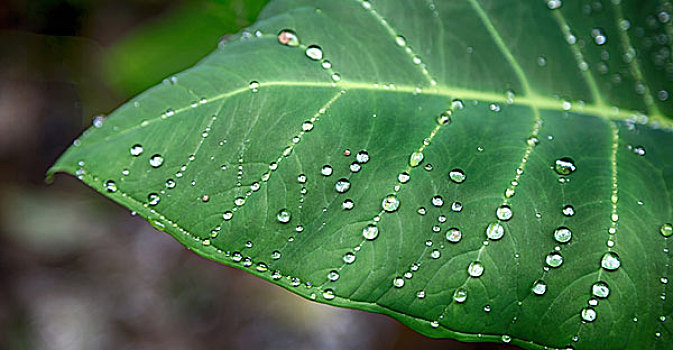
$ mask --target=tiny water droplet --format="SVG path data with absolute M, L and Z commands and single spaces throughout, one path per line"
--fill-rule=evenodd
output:
M 401 47 L 407 46 L 406 45 L 406 40 L 403 36 L 399 35 L 395 37 L 395 40 L 397 45 Z
M 535 281 L 532 288 L 532 292 L 536 295 L 542 295 L 546 293 L 547 287 L 546 283 L 542 280 L 539 280 Z
M 396 211 L 399 207 L 400 206 L 400 202 L 396 195 L 392 194 L 388 194 L 383 200 L 381 205 L 382 205 L 383 210 L 387 212 L 392 212 Z
M 560 227 L 554 230 L 554 238 L 557 242 L 562 243 L 566 243 L 570 241 L 572 237 L 572 233 L 571 230 L 565 227 Z
M 468 272 L 471 277 L 475 277 L 475 278 L 479 277 L 483 274 L 484 270 L 484 267 L 482 263 L 478 261 L 472 261 L 468 267 Z
M 308 132 L 312 130 L 314 126 L 313 122 L 309 121 L 305 121 L 302 125 L 302 130 L 306 132 Z
M 133 156 L 139 156 L 143 153 L 144 149 L 142 145 L 138 144 L 134 144 L 130 149 L 130 154 Z
M 570 217 L 574 215 L 575 213 L 574 207 L 571 205 L 567 205 L 563 207 L 562 212 L 564 216 Z
M 508 205 L 502 205 L 497 208 L 496 212 L 496 216 L 499 220 L 506 221 L 510 220 L 512 218 L 513 214 L 512 210 L 511 209 Z
M 633 148 L 633 152 L 638 155 L 640 156 L 644 156 L 646 155 L 646 151 L 644 147 L 642 146 L 637 146 Z
M 157 168 L 161 166 L 164 162 L 164 157 L 159 154 L 155 154 L 149 159 L 149 163 L 152 167 Z
M 113 180 L 109 180 L 104 183 L 104 187 L 107 192 L 113 193 L 117 192 L 118 188 L 116 184 Z
M 664 223 L 660 228 L 660 233 L 665 237 L 669 237 L 673 235 L 673 224 L 669 223 Z
M 338 180 L 335 185 L 335 190 L 340 193 L 344 193 L 348 191 L 349 190 L 351 185 L 348 179 L 344 178 L 342 178 Z
M 225 211 L 223 214 L 223 218 L 225 221 L 229 221 L 233 217 L 233 213 L 230 211 Z
M 376 225 L 372 224 L 368 224 L 364 229 L 363 227 L 362 233 L 363 237 L 368 240 L 373 240 L 377 238 L 379 233 L 378 227 Z
M 617 254 L 612 252 L 608 252 L 603 255 L 603 256 L 601 260 L 601 267 L 607 270 L 613 271 L 618 269 L 620 267 L 621 263 L 621 262 Z
M 348 199 L 345 200 L 344 200 L 342 204 L 342 208 L 345 210 L 351 210 L 353 208 L 354 204 L 355 203 L 352 200 Z
M 414 152 L 410 155 L 409 164 L 412 167 L 416 167 L 421 164 L 422 160 L 423 162 L 424 156 L 422 152 L 415 151 L 417 152 Z
M 461 233 L 460 229 L 453 227 L 455 228 L 450 228 L 446 231 L 446 235 L 445 236 L 448 241 L 452 243 L 457 243 L 461 240 L 462 236 L 462 231 Z
M 438 249 L 434 249 L 430 254 L 431 258 L 436 259 L 440 258 L 441 257 L 441 253 Z M 432 241 L 427 241 L 426 244 L 426 246 L 430 246 L 428 244 L 429 242 L 431 246 L 432 245 Z
M 565 157 L 563 158 L 557 159 L 554 164 L 554 170 L 555 170 L 557 174 L 565 176 L 565 175 L 569 175 L 575 171 L 576 170 L 576 166 L 574 162 L 571 158 Z
M 313 60 L 321 60 L 323 57 L 323 52 L 322 50 L 319 46 L 313 45 L 309 46 L 308 46 L 305 52 L 306 56 Z
M 465 181 L 466 177 L 465 173 L 460 169 L 456 168 L 449 172 L 449 179 L 455 183 L 459 184 Z
M 298 174 L 297 180 L 298 182 L 304 184 L 302 183 L 306 183 L 307 179 L 306 175 L 304 174 L 300 174 L 299 176 Z
M 509 335 L 502 335 L 501 338 L 502 342 L 505 343 L 510 343 L 512 339 Z
M 592 286 L 592 293 L 595 297 L 600 298 L 606 298 L 609 296 L 610 292 L 608 285 L 604 282 L 600 281 L 595 283 Z
M 291 219 L 291 214 L 288 210 L 284 209 L 281 209 L 277 214 L 277 218 L 278 222 L 283 223 L 288 223 Z
M 148 196 L 148 205 L 153 206 L 157 205 L 159 203 L 160 199 L 159 195 L 156 193 L 150 193 Z
M 453 202 L 451 206 L 451 210 L 455 212 L 461 212 L 463 208 L 463 206 L 461 202 Z
M 408 173 L 404 172 L 399 174 L 398 175 L 398 181 L 401 183 L 407 183 L 410 179 L 410 177 Z
M 468 291 L 462 288 L 460 288 L 455 290 L 453 296 L 453 300 L 458 303 L 464 303 L 466 300 L 468 296 Z
M 561 254 L 557 252 L 552 252 L 546 256 L 545 261 L 548 266 L 554 268 L 561 266 L 563 262 L 563 258 Z
M 453 112 L 450 110 L 446 111 L 445 111 L 440 114 L 437 119 L 437 123 L 440 125 L 445 125 L 450 123 L 451 121 L 451 117 Z
M 394 287 L 399 288 L 403 287 L 405 283 L 404 279 L 401 277 L 395 277 L 392 282 Z
M 278 35 L 278 40 L 281 44 L 292 47 L 295 47 L 299 45 L 299 40 L 295 32 L 291 30 L 287 29 L 283 29 L 285 30 L 280 31 Z
M 490 224 L 489 224 L 487 228 L 486 229 L 486 234 L 489 239 L 493 240 L 497 240 L 501 239 L 504 235 L 505 231 L 503 226 L 499 223 L 498 222 L 494 222 Z

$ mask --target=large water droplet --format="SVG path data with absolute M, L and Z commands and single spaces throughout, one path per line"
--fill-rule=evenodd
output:
M 129 151 L 132 156 L 139 156 L 143 153 L 144 149 L 142 145 L 138 144 L 136 144 L 132 146 Z
M 299 45 L 299 40 L 295 32 L 291 30 L 287 29 L 280 31 L 278 35 L 278 40 L 281 44 L 292 47 L 295 47 Z
M 363 237 L 368 240 L 373 240 L 377 238 L 379 233 L 378 227 L 374 224 L 370 224 L 363 228 L 362 233 Z
M 496 215 L 498 219 L 503 221 L 507 221 L 511 219 L 513 215 L 513 213 L 511 209 L 508 205 L 502 205 L 498 207 L 496 211 Z
M 164 157 L 159 154 L 155 154 L 149 159 L 149 163 L 152 167 L 156 168 L 161 166 L 164 162 Z
M 148 205 L 153 206 L 158 204 L 160 200 L 160 199 L 159 195 L 156 193 L 150 193 L 148 196 Z
M 576 170 L 576 166 L 574 162 L 571 158 L 565 157 L 563 158 L 557 159 L 554 164 L 554 169 L 558 175 L 568 175 L 572 173 Z
M 323 57 L 323 53 L 322 49 L 318 46 L 314 45 L 308 46 L 305 52 L 306 56 L 312 59 L 313 60 L 321 60 Z
M 539 280 L 535 281 L 532 288 L 532 292 L 536 295 L 542 295 L 546 293 L 547 287 L 546 283 L 542 280 Z
M 458 303 L 464 303 L 466 300 L 468 296 L 467 290 L 460 288 L 455 290 L 453 296 L 453 300 Z
M 424 156 L 422 152 L 415 151 L 417 152 L 414 152 L 410 155 L 409 164 L 412 167 L 416 167 L 421 164 L 422 160 L 423 162 Z
M 460 229 L 453 227 L 455 228 L 450 228 L 446 231 L 446 235 L 445 236 L 448 241 L 453 243 L 457 243 L 461 240 L 462 236 L 462 231 L 461 233 Z
M 566 243 L 570 241 L 572 237 L 572 233 L 571 230 L 565 227 L 558 227 L 554 232 L 554 238 L 557 242 L 562 243 Z
M 364 164 L 368 162 L 370 158 L 370 157 L 367 151 L 363 150 L 360 150 L 356 155 L 356 161 L 361 164 Z
M 284 209 L 281 209 L 277 214 L 277 220 L 281 223 L 288 223 L 291 219 L 291 214 L 288 210 Z
M 458 184 L 464 182 L 466 178 L 466 176 L 462 170 L 456 168 L 449 172 L 449 177 L 451 181 Z
M 587 307 L 588 308 L 584 308 L 581 312 L 581 319 L 587 322 L 592 322 L 596 319 L 597 315 L 595 310 L 593 308 Z
M 112 193 L 117 192 L 118 188 L 116 184 L 113 180 L 109 180 L 104 183 L 104 187 L 106 191 Z
M 493 240 L 497 240 L 501 239 L 504 235 L 505 231 L 503 226 L 499 223 L 498 222 L 494 222 L 490 224 L 489 224 L 487 228 L 486 229 L 486 234 L 489 239 Z
M 399 207 L 400 206 L 400 202 L 396 195 L 392 194 L 389 194 L 383 199 L 382 204 L 382 208 L 387 212 L 392 212 L 396 211 Z
M 548 266 L 554 268 L 561 266 L 563 262 L 563 258 L 561 254 L 557 252 L 552 252 L 546 256 L 545 261 Z
M 669 223 L 664 223 L 660 228 L 660 233 L 665 237 L 669 237 L 673 235 L 673 224 Z
M 592 293 L 595 297 L 600 298 L 607 298 L 609 295 L 610 291 L 608 285 L 604 282 L 599 281 L 599 282 L 594 283 L 592 286 Z
M 483 274 L 484 270 L 484 267 L 482 263 L 478 261 L 472 261 L 468 267 L 468 272 L 471 277 L 479 277 Z
M 340 193 L 344 193 L 348 191 L 349 190 L 351 185 L 348 179 L 344 178 L 342 178 L 336 182 L 335 186 L 335 190 Z
M 608 252 L 603 255 L 603 256 L 601 260 L 601 267 L 607 270 L 611 271 L 616 270 L 620 267 L 621 263 L 619 258 L 618 255 L 612 252 Z
M 321 174 L 325 176 L 331 176 L 333 172 L 333 168 L 329 165 L 324 165 L 321 169 Z

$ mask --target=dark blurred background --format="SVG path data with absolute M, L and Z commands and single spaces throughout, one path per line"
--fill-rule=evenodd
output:
M 495 345 L 464 344 L 456 341 L 427 339 L 385 316 L 327 306 L 307 301 L 281 288 L 241 272 L 191 254 L 168 235 L 154 230 L 151 226 L 69 176 L 58 175 L 55 184 L 45 185 L 45 171 L 96 115 L 108 113 L 135 94 L 192 65 L 215 48 L 221 36 L 233 33 L 253 23 L 266 0 L 0 0 L 0 349 L 369 349 L 489 349 Z

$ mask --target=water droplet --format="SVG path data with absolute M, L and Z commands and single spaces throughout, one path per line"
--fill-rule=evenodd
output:
M 401 183 L 407 183 L 410 179 L 410 177 L 408 173 L 404 172 L 399 174 L 398 175 L 398 181 Z
M 575 213 L 574 207 L 571 205 L 567 205 L 563 207 L 562 212 L 564 216 L 570 217 L 574 215 Z
M 542 295 L 546 293 L 547 287 L 546 283 L 542 280 L 539 280 L 535 281 L 532 288 L 532 292 L 536 295 Z
M 451 206 L 452 211 L 457 212 L 461 212 L 463 208 L 463 206 L 461 202 L 453 202 Z
M 321 174 L 324 176 L 331 176 L 333 172 L 333 170 L 331 166 L 329 165 L 324 165 L 321 169 Z
M 464 108 L 464 105 L 462 100 L 458 99 L 454 99 L 451 104 L 451 109 L 454 111 L 460 110 Z
M 424 156 L 422 152 L 415 151 L 417 152 L 414 152 L 410 155 L 409 164 L 412 167 L 416 167 L 421 164 L 422 160 L 423 162 Z
M 229 221 L 233 217 L 233 213 L 230 211 L 225 211 L 223 214 L 223 218 L 225 221 Z
M 673 235 L 673 224 L 669 223 L 664 223 L 660 228 L 660 233 L 665 237 L 669 237 Z
M 576 167 L 574 162 L 571 158 L 565 157 L 563 158 L 557 159 L 554 164 L 554 169 L 558 175 L 569 175 L 575 171 Z
M 134 144 L 130 149 L 130 154 L 133 156 L 139 156 L 143 153 L 144 149 L 142 145 L 138 144 Z
M 395 277 L 392 282 L 394 287 L 399 288 L 403 287 L 405 283 L 404 279 L 401 277 Z
M 308 46 L 305 52 L 306 56 L 313 60 L 321 60 L 323 57 L 323 52 L 322 50 L 319 46 L 313 45 L 309 46 Z
M 563 262 L 563 258 L 561 254 L 557 252 L 552 252 L 546 256 L 545 261 L 548 266 L 554 268 L 561 266 Z
M 506 343 L 510 343 L 512 339 L 509 335 L 502 335 L 501 338 L 502 342 Z
M 451 121 L 452 111 L 448 110 L 449 111 L 445 111 L 440 114 L 437 119 L 437 123 L 440 125 L 445 125 L 450 123 Z
M 358 163 L 363 164 L 367 163 L 369 161 L 370 157 L 367 151 L 363 150 L 360 150 L 356 155 L 356 159 Z
M 636 146 L 633 148 L 633 152 L 636 154 L 640 156 L 644 156 L 646 155 L 646 151 L 644 147 L 642 146 Z
M 462 288 L 460 288 L 455 290 L 453 296 L 453 300 L 458 303 L 464 303 L 466 300 L 468 296 L 468 291 Z
M 246 200 L 244 197 L 238 197 L 234 200 L 234 204 L 237 206 L 243 206 L 245 204 Z
M 156 193 L 150 193 L 148 196 L 148 205 L 153 206 L 157 205 L 159 203 L 160 199 L 159 195 Z
M 351 264 L 356 260 L 356 256 L 353 253 L 349 252 L 343 255 L 343 261 L 347 264 Z
M 432 198 L 431 202 L 433 206 L 437 207 L 441 207 L 444 203 L 443 199 L 441 196 L 437 195 L 433 197 Z
M 322 294 L 324 299 L 327 300 L 333 300 L 335 297 L 334 293 L 332 289 L 326 289 Z
M 562 1 L 560 0 L 550 0 L 546 2 L 549 9 L 554 10 L 560 8 L 562 5 Z
M 350 166 L 349 168 L 352 173 L 356 173 L 360 171 L 361 169 L 361 165 L 358 163 L 357 162 L 353 162 Z
M 351 185 L 348 179 L 344 178 L 342 178 L 336 182 L 335 186 L 335 190 L 340 193 L 344 193 L 348 191 L 350 189 L 350 185 Z
M 304 184 L 302 183 L 306 183 L 307 179 L 306 175 L 304 174 L 300 174 L 299 176 L 298 174 L 297 180 L 298 182 Z
M 599 282 L 601 281 L 594 283 L 592 286 L 592 293 L 595 297 L 600 298 L 607 298 L 609 295 L 610 291 L 608 285 L 604 282 Z
M 595 310 L 593 308 L 587 307 L 588 308 L 584 308 L 581 312 L 581 317 L 584 321 L 588 322 L 592 322 L 596 319 L 597 315 Z
M 450 180 L 454 182 L 459 184 L 465 181 L 466 177 L 465 173 L 460 169 L 453 169 L 453 170 L 449 172 L 449 176 Z
M 486 234 L 489 239 L 493 240 L 497 240 L 501 239 L 504 235 L 505 231 L 503 226 L 499 223 L 498 222 L 494 222 L 490 224 L 489 224 L 487 228 L 486 229 Z
M 497 208 L 496 212 L 496 216 L 499 220 L 506 221 L 510 220 L 512 217 L 513 213 L 511 209 L 508 205 L 502 205 Z
M 438 249 L 434 249 L 430 254 L 431 258 L 436 259 L 440 258 L 441 257 L 441 253 Z M 432 241 L 428 241 L 427 241 L 426 243 L 426 247 L 432 245 Z M 431 244 L 429 245 L 428 244 L 428 242 Z
M 398 198 L 393 194 L 389 194 L 383 199 L 382 204 L 381 203 L 383 209 L 387 212 L 392 212 L 396 211 L 399 207 L 400 206 L 400 202 Z
M 281 209 L 277 214 L 277 218 L 278 222 L 283 223 L 288 223 L 291 219 L 291 213 L 285 209 Z
M 106 191 L 112 193 L 117 192 L 118 188 L 116 184 L 113 180 L 109 180 L 104 183 L 104 187 Z
M 285 30 L 280 31 L 278 35 L 278 40 L 281 44 L 292 47 L 295 47 L 299 45 L 299 40 L 295 32 L 291 30 L 287 29 L 283 29 Z
M 460 241 L 462 237 L 462 233 L 460 229 L 453 227 L 455 228 L 449 228 L 446 233 L 445 237 L 449 242 L 456 243 Z
M 251 81 L 249 84 L 249 89 L 254 93 L 259 91 L 259 83 L 256 81 Z
M 351 210 L 353 208 L 354 204 L 355 203 L 352 200 L 348 199 L 345 200 L 344 200 L 342 204 L 342 208 L 345 210 Z
M 608 252 L 603 255 L 603 256 L 601 260 L 601 267 L 607 270 L 611 271 L 616 270 L 620 267 L 621 263 L 620 259 L 619 259 L 618 255 L 612 252 Z
M 308 132 L 312 130 L 314 126 L 313 122 L 309 121 L 305 121 L 302 125 L 302 130 L 306 132 Z
M 378 227 L 376 225 L 372 224 L 368 224 L 364 229 L 363 227 L 362 233 L 363 237 L 368 240 L 373 240 L 377 238 L 379 233 Z
M 158 154 L 154 154 L 149 160 L 149 163 L 152 167 L 157 168 L 161 166 L 164 162 L 164 157 Z
M 483 274 L 484 270 L 484 267 L 482 263 L 478 261 L 472 261 L 468 267 L 468 272 L 471 277 L 479 277 Z
M 321 64 L 322 68 L 325 69 L 330 69 L 332 66 L 331 62 L 328 60 L 323 60 L 323 62 Z
M 572 233 L 571 230 L 565 227 L 560 227 L 554 230 L 554 238 L 557 242 L 562 243 L 566 243 L 570 241 L 572 237 Z
M 593 37 L 594 41 L 595 44 L 600 46 L 601 45 L 605 44 L 607 40 L 607 38 L 601 29 L 595 28 L 591 31 L 591 36 Z
M 399 35 L 395 37 L 395 40 L 397 45 L 401 47 L 407 46 L 406 45 L 406 40 L 403 36 Z
M 417 298 L 421 299 L 425 298 L 425 291 L 421 290 L 419 292 L 418 290 L 416 294 Z
M 327 276 L 330 281 L 334 282 L 338 280 L 340 276 L 338 272 L 335 270 L 333 270 L 329 272 Z
M 338 83 L 341 79 L 341 75 L 338 73 L 333 73 L 331 76 L 332 81 L 336 83 L 337 81 Z
M 271 257 L 273 260 L 277 260 L 281 258 L 281 252 L 277 250 L 276 250 L 272 252 Z

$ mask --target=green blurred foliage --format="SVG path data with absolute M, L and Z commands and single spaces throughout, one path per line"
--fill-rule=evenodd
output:
M 188 68 L 216 48 L 219 40 L 223 35 L 234 33 L 253 22 L 268 0 L 201 0 L 186 2 L 177 6 L 171 11 L 138 27 L 126 36 L 109 47 L 102 60 L 103 77 L 110 86 L 123 94 L 134 95 L 156 84 L 169 75 Z

